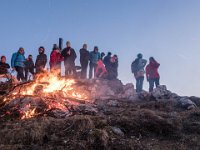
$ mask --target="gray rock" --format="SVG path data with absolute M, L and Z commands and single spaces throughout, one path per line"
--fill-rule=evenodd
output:
M 193 96 L 188 98 L 195 103 L 199 108 L 200 106 L 200 98 L 198 97 Z
M 114 134 L 118 135 L 123 137 L 124 135 L 124 134 L 120 128 L 115 127 L 111 127 L 112 130 Z
M 197 107 L 196 104 L 187 97 L 183 97 L 178 100 L 180 104 L 183 108 L 189 109 L 193 109 Z
M 167 90 L 167 89 L 166 85 L 159 85 L 158 87 L 153 90 L 152 95 L 153 96 L 157 99 L 172 99 L 180 97 L 176 94 L 171 92 L 172 91 Z
M 136 93 L 135 92 L 134 85 L 131 83 L 129 83 L 125 85 L 124 84 L 123 89 L 124 93 L 123 94 L 124 97 L 129 99 L 130 97 L 135 95 Z

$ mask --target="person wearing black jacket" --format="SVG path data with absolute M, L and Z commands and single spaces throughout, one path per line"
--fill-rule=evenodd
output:
M 6 57 L 5 56 L 1 56 L 0 67 L 0 75 L 4 75 L 8 73 L 8 68 L 9 70 L 10 66 L 7 62 L 6 64 Z
M 33 77 L 35 73 L 34 72 L 34 63 L 32 59 L 32 55 L 29 55 L 25 62 L 24 61 L 25 65 L 25 79 L 27 82 L 28 78 L 28 73 L 30 72 L 32 75 Z
M 109 65 L 112 53 L 110 52 L 109 51 L 105 57 L 104 56 L 103 62 L 106 68 L 107 69 L 108 69 L 108 65 Z
M 107 69 L 107 79 L 111 80 L 116 79 L 117 79 L 118 75 L 118 59 L 117 55 L 113 55 L 115 56 L 111 57 L 106 69 Z
M 47 55 L 43 52 L 45 52 L 45 48 L 41 46 L 41 48 L 40 46 L 38 50 L 39 54 L 36 59 L 35 66 L 36 70 L 36 74 L 44 72 L 44 69 L 46 65 L 47 61 Z
M 83 44 L 83 48 L 81 49 L 80 50 L 80 57 L 81 71 L 81 77 L 82 79 L 86 79 L 87 77 L 87 71 L 89 59 L 89 51 L 87 49 L 87 44 Z
M 64 58 L 65 74 L 65 76 L 71 75 L 75 77 L 76 75 L 75 60 L 77 56 L 75 51 L 72 47 L 71 49 L 71 44 L 68 40 L 66 43 L 66 48 L 63 49 L 61 53 L 61 54 Z
M 15 85 L 15 82 L 17 85 L 18 81 L 16 78 L 17 77 L 12 76 L 8 71 L 8 70 L 10 67 L 11 66 L 7 63 L 6 62 L 6 56 L 1 56 L 0 67 L 0 78 L 6 78 L 13 81 Z

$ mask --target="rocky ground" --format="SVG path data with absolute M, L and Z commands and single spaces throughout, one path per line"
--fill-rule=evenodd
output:
M 0 149 L 5 150 L 19 150 L 23 149 L 32 150 L 45 150 L 80 149 L 85 150 L 94 149 L 101 150 L 105 149 L 134 150 L 153 150 L 170 150 L 200 150 L 200 98 L 194 97 L 181 97 L 167 90 L 165 86 L 161 86 L 151 94 L 144 92 L 137 94 L 133 92 L 133 86 L 130 84 L 124 86 L 118 81 L 114 82 L 111 84 L 104 81 L 93 81 L 92 85 L 96 85 L 96 89 L 98 92 L 94 101 L 92 104 L 80 104 L 69 117 L 59 118 L 53 117 L 49 115 L 43 115 L 28 119 L 22 120 L 8 116 L 0 118 Z M 101 91 L 108 94 L 101 95 Z

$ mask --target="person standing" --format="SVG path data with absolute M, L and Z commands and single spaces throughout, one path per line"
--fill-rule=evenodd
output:
M 87 71 L 89 59 L 89 51 L 87 49 L 87 44 L 83 44 L 83 48 L 81 49 L 80 50 L 80 57 L 81 71 L 81 77 L 82 79 L 86 79 L 87 77 Z
M 115 56 L 111 57 L 109 63 L 107 65 L 107 79 L 111 80 L 116 79 L 117 79 L 118 75 L 118 59 L 117 55 L 113 55 Z
M 160 65 L 153 57 L 150 57 L 149 59 L 149 63 L 146 67 L 146 76 L 147 80 L 149 83 L 149 92 L 152 92 L 154 87 L 154 83 L 156 86 L 156 88 L 159 84 L 160 76 L 158 72 L 158 69 Z
M 145 74 L 144 67 L 146 66 L 147 60 L 143 59 L 143 56 L 140 52 L 137 56 L 137 57 L 133 62 L 131 66 L 132 72 L 132 74 L 133 72 L 136 80 L 136 92 L 138 93 L 142 92 L 143 88 L 144 74 Z
M 105 65 L 106 69 L 108 69 L 108 65 L 109 65 L 112 53 L 110 52 L 109 51 L 105 57 L 104 56 L 103 62 Z
M 12 69 L 17 71 L 17 77 L 18 81 L 22 80 L 20 81 L 25 82 L 24 70 L 25 66 L 24 61 L 25 63 L 24 48 L 22 47 L 20 47 L 18 51 L 19 52 L 13 53 L 11 60 L 11 67 L 14 68 Z
M 67 41 L 66 44 L 66 48 L 63 49 L 61 53 L 61 54 L 64 58 L 65 74 L 65 76 L 71 75 L 75 77 L 76 75 L 75 60 L 77 56 L 75 51 L 72 47 L 71 49 L 71 45 L 70 41 Z
M 9 70 L 10 66 L 7 62 L 6 64 L 6 57 L 5 56 L 1 56 L 0 67 L 0 74 L 3 75 L 8 73 L 8 68 Z
M 50 67 L 50 71 L 54 73 L 54 71 L 56 71 L 55 73 L 57 73 L 60 77 L 61 75 L 61 62 L 63 59 L 63 58 L 59 49 L 56 44 L 55 46 L 54 44 L 54 46 L 51 53 L 50 58 L 50 63 L 49 61 Z
M 34 63 L 32 57 L 32 55 L 29 55 L 25 62 L 25 77 L 26 81 L 28 81 L 28 77 L 29 71 L 32 75 L 33 77 L 35 73 L 34 72 Z
M 11 66 L 7 63 L 6 62 L 6 56 L 1 56 L 0 67 L 0 78 L 6 78 L 14 82 L 14 83 L 18 83 L 17 79 L 8 72 L 8 70 L 10 67 Z
M 95 71 L 97 66 L 97 62 L 100 58 L 101 60 L 101 56 L 99 52 L 98 53 L 98 48 L 99 47 L 95 46 L 93 51 L 91 53 L 90 51 L 89 60 L 90 60 L 89 67 L 90 67 L 89 70 L 89 78 L 90 80 L 93 76 L 93 72 L 95 75 Z
M 104 64 L 102 60 L 103 59 L 99 59 L 97 62 L 97 66 L 95 72 L 95 78 L 106 78 L 106 74 L 107 72 Z
M 42 45 L 41 48 L 40 46 L 38 50 L 39 54 L 36 59 L 35 66 L 36 70 L 36 74 L 44 72 L 44 69 L 46 65 L 47 61 L 47 55 L 45 53 L 45 49 Z

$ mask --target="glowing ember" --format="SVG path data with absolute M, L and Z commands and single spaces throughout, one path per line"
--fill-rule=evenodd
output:
M 39 114 L 37 113 L 36 112 L 37 102 L 31 99 L 33 98 L 30 97 L 38 97 L 44 104 L 43 112 L 51 110 L 57 109 L 63 112 L 67 112 L 68 110 L 68 106 L 72 105 L 76 105 L 81 104 L 77 102 L 80 101 L 87 101 L 88 99 L 87 94 L 82 91 L 80 87 L 76 86 L 76 81 L 73 79 L 69 79 L 61 78 L 57 77 L 55 73 L 53 74 L 45 73 L 47 74 L 42 74 L 37 77 L 33 82 L 23 84 L 18 87 L 7 96 L 4 100 L 4 101 L 9 102 L 13 101 L 13 103 L 20 103 L 23 98 L 22 103 L 25 103 L 25 105 L 20 105 L 20 111 L 22 115 L 21 119 L 25 119 L 34 117 L 35 116 Z M 17 102 L 15 102 L 15 100 L 20 100 Z
M 21 118 L 22 119 L 26 119 L 34 117 L 36 115 L 36 111 L 35 113 L 36 108 L 32 109 L 30 109 L 31 105 L 30 107 L 30 103 L 29 105 L 25 106 L 23 113 L 22 111 L 23 114 Z

